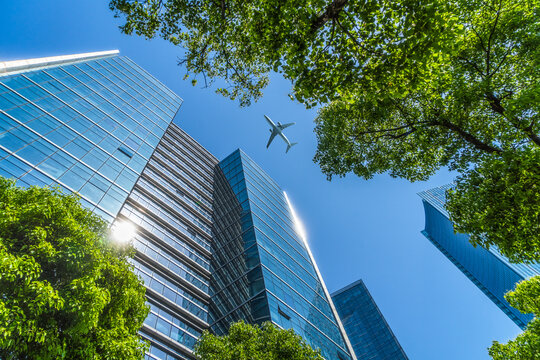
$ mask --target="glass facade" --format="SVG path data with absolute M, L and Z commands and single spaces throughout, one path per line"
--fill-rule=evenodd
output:
M 111 54 L 89 57 L 82 55 L 31 60 L 15 70 L 0 75 L 0 175 L 16 179 L 19 185 L 56 185 L 81 195 L 83 204 L 109 221 L 130 221 L 138 228 L 133 242 L 137 252 L 133 260 L 134 270 L 145 283 L 151 311 L 140 333 L 152 343 L 147 359 L 193 359 L 191 349 L 203 330 L 208 328 L 208 293 L 211 226 L 212 169 L 217 161 L 171 122 L 182 102 L 180 98 L 128 58 Z M 2 63 L 0 69 L 9 68 L 11 63 Z
M 152 310 L 141 331 L 142 335 L 153 343 L 146 359 L 193 359 L 192 350 L 202 331 L 209 328 L 210 266 L 212 233 L 213 170 L 218 161 L 177 126 L 171 123 L 164 135 L 121 210 L 116 221 L 129 221 L 136 226 L 137 230 L 133 243 L 136 249 L 136 255 L 132 262 L 136 272 L 144 281 L 147 288 L 147 297 Z
M 16 179 L 19 185 L 57 185 L 69 191 L 79 192 L 84 205 L 111 221 L 117 214 L 158 143 L 181 104 L 181 99 L 154 79 L 128 58 L 112 55 L 105 55 L 97 59 L 84 61 L 79 57 L 52 67 L 37 63 L 15 73 L 4 73 L 0 78 L 0 175 Z
M 270 321 L 283 328 L 292 329 L 301 336 L 314 348 L 319 348 L 326 359 L 352 359 L 351 354 L 331 302 L 304 240 L 298 230 L 296 220 L 285 193 L 270 177 L 241 150 L 237 150 L 222 161 L 216 169 L 216 193 L 214 206 L 215 216 L 214 224 L 215 238 L 213 245 L 211 296 L 211 328 L 217 334 L 225 333 L 230 323 L 241 319 L 254 323 Z
M 332 298 L 355 353 L 358 359 L 381 360 L 407 360 L 408 358 L 399 343 L 362 280 L 359 280 L 332 294 Z
M 540 264 L 519 264 L 511 263 L 493 246 L 488 250 L 478 246 L 474 247 L 469 241 L 469 236 L 465 234 L 455 233 L 447 212 L 444 207 L 446 196 L 446 191 L 453 185 L 446 185 L 418 193 L 423 201 L 426 218 L 425 230 L 421 232 L 483 292 L 521 328 L 525 328 L 527 323 L 532 319 L 532 314 L 523 314 L 511 306 L 504 298 L 504 294 L 514 288 L 516 283 L 532 276 L 540 275 Z
M 221 162 L 172 122 L 182 102 L 180 98 L 128 58 L 114 51 L 0 63 L 0 175 L 15 179 L 19 185 L 57 186 L 80 194 L 83 204 L 115 225 L 120 222 L 131 223 L 136 232 L 132 240 L 136 251 L 132 262 L 135 272 L 144 282 L 151 311 L 141 330 L 141 335 L 151 343 L 147 360 L 194 359 L 192 350 L 203 330 L 210 329 L 219 334 L 226 332 L 231 322 L 241 320 L 257 324 L 268 320 L 283 328 L 292 328 L 312 346 L 320 349 L 326 359 L 346 360 L 355 358 L 306 242 L 299 232 L 293 210 L 285 194 L 267 174 L 241 151 L 236 151 Z

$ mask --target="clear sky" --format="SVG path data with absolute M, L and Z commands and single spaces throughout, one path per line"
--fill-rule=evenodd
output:
M 311 248 L 330 293 L 360 278 L 364 280 L 378 305 L 411 360 L 444 360 L 489 359 L 486 349 L 493 340 L 506 341 L 520 333 L 519 328 L 481 292 L 420 233 L 424 225 L 423 206 L 416 192 L 450 182 L 454 175 L 443 170 L 427 182 L 410 183 L 381 174 L 368 181 L 352 176 L 328 182 L 312 160 L 316 146 L 313 123 L 316 112 L 290 100 L 287 95 L 290 85 L 275 74 L 262 100 L 249 108 L 240 108 L 238 104 L 214 94 L 213 89 L 202 89 L 182 80 L 183 70 L 175 64 L 182 50 L 160 40 L 147 41 L 141 38 L 122 35 L 118 29 L 119 21 L 108 8 L 108 0 L 0 0 L 0 61 L 117 49 L 154 75 L 185 100 L 175 121 L 185 130 L 220 159 L 239 147 L 245 151 L 271 175 L 287 192 L 306 228 Z M 268 150 L 264 149 L 270 133 L 262 115 L 267 113 L 274 121 L 298 123 L 285 131 L 288 138 L 299 143 L 285 156 L 285 144 L 277 138 Z

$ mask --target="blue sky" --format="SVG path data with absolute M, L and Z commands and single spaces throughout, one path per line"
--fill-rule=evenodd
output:
M 165 42 L 123 35 L 118 31 L 119 20 L 114 18 L 106 0 L 28 0 L 24 1 L 0 0 L 0 61 L 115 49 L 137 62 L 183 98 L 184 103 L 175 121 L 199 142 L 219 158 L 223 158 L 238 147 L 242 148 L 272 176 L 287 192 L 306 228 L 309 242 L 330 293 L 362 277 L 410 359 L 423 360 L 489 359 L 486 349 L 492 340 L 507 341 L 521 331 L 420 233 L 424 225 L 423 206 L 416 192 L 450 182 L 455 174 L 441 171 L 426 182 L 411 183 L 382 174 L 368 181 L 352 176 L 328 182 L 312 159 L 317 146 L 312 123 L 317 111 L 308 110 L 288 98 L 289 84 L 275 74 L 261 101 L 248 108 L 240 108 L 238 104 L 215 94 L 212 89 L 193 88 L 189 81 L 182 81 L 183 70 L 176 65 L 181 50 Z M 288 138 L 299 143 L 285 156 L 285 145 L 279 140 L 274 142 L 268 151 L 265 147 L 269 133 L 262 114 L 267 114 L 275 121 L 298 123 L 286 131 Z

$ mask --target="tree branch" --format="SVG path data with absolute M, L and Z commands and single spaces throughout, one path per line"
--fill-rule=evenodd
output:
M 486 97 L 492 109 L 495 113 L 499 114 L 505 118 L 516 129 L 524 132 L 528 138 L 532 141 L 537 145 L 540 146 L 540 136 L 534 133 L 533 130 L 534 120 L 527 128 L 523 128 L 519 126 L 516 122 L 511 119 L 506 115 L 505 110 L 501 103 L 501 99 L 493 94 L 487 94 Z
M 367 48 L 362 44 L 343 26 L 339 20 L 340 19 L 335 19 L 335 20 L 338 25 L 349 38 L 350 39 L 360 48 L 369 53 L 382 56 L 382 53 L 375 51 L 373 51 Z
M 221 12 L 222 19 L 225 19 L 226 17 L 225 13 L 226 11 L 226 7 L 225 0 L 221 0 L 220 2 Z
M 392 128 L 387 129 L 371 130 L 360 132 L 355 135 L 355 137 L 362 135 L 370 134 L 383 133 L 387 133 L 404 129 L 410 128 L 414 128 L 415 125 L 429 124 L 432 122 L 428 121 L 423 121 L 413 124 L 408 124 Z
M 456 133 L 462 137 L 466 141 L 473 145 L 476 149 L 484 151 L 490 153 L 500 153 L 503 151 L 498 148 L 485 143 L 471 134 L 466 131 L 457 125 L 450 122 L 446 120 L 443 120 L 436 122 L 440 125 Z
M 324 12 L 314 19 L 312 22 L 310 30 L 310 34 L 314 34 L 330 20 L 336 19 L 339 13 L 345 6 L 348 2 L 348 0 L 333 0 L 332 3 L 327 6 Z
M 396 135 L 392 134 L 387 134 L 382 136 L 386 136 L 392 139 L 397 139 L 404 138 L 416 131 L 418 130 L 415 128 L 411 128 L 410 130 Z
M 513 45 L 511 46 L 510 46 L 503 56 L 501 60 L 494 71 L 490 74 L 488 72 L 487 77 L 490 77 L 497 73 L 503 64 L 510 53 L 514 48 L 514 45 Z
M 486 74 L 490 75 L 491 48 L 491 44 L 493 36 L 495 32 L 496 27 L 497 27 L 500 16 L 502 5 L 502 0 L 500 0 L 499 3 L 499 7 L 497 11 L 497 13 L 494 24 L 490 32 L 490 34 L 488 38 L 487 46 L 486 59 Z
M 468 65 L 470 66 L 480 74 L 482 78 L 485 76 L 483 71 L 475 64 L 468 59 L 464 57 L 460 56 L 459 55 L 458 59 L 463 61 Z
M 471 25 L 471 29 L 479 40 L 481 48 L 483 49 L 483 51 L 487 53 L 487 50 L 485 46 L 482 38 L 479 33 L 475 30 L 474 26 Z

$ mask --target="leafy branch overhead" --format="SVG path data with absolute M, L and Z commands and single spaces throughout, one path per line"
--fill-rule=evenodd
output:
M 181 61 L 189 77 L 203 78 L 206 86 L 221 78 L 227 85 L 216 90 L 244 106 L 261 97 L 271 71 L 280 73 L 292 82 L 292 97 L 309 107 L 321 106 L 316 120 L 317 150 L 314 159 L 329 178 L 353 173 L 367 179 L 377 174 L 384 173 L 414 181 L 427 179 L 443 166 L 470 175 L 485 161 L 492 162 L 527 157 L 535 159 L 540 148 L 539 104 L 540 40 L 540 0 L 367 0 L 355 1 L 341 0 L 287 1 L 267 0 L 252 2 L 233 0 L 192 1 L 187 0 L 110 0 L 110 8 L 126 20 L 121 30 L 149 37 L 159 36 L 184 48 L 184 57 Z M 467 226 L 457 223 L 463 219 L 483 216 L 467 212 L 468 206 L 461 206 L 461 216 L 452 216 L 460 229 L 483 235 L 485 240 L 476 242 L 486 246 L 497 244 L 503 235 L 491 233 L 497 228 L 469 221 Z M 525 200 L 532 208 L 525 216 L 520 207 L 508 210 L 519 234 L 531 233 L 524 228 L 537 216 L 540 200 L 535 197 Z M 524 241 L 538 245 L 535 255 L 528 256 L 511 244 L 503 250 L 515 260 L 540 260 L 540 235 L 536 233 Z M 496 189 L 484 184 L 484 196 Z M 497 171 L 517 171 L 500 165 Z M 460 181 L 464 184 L 469 178 L 465 176 Z
M 367 178 L 386 171 L 413 180 L 424 180 L 442 166 L 462 170 L 485 154 L 497 154 L 528 142 L 540 146 L 538 114 L 539 95 L 538 78 L 540 50 L 538 15 L 539 0 L 414 1 L 344 0 L 325 1 L 271 0 L 253 2 L 222 0 L 198 2 L 186 0 L 111 0 L 110 6 L 118 16 L 125 16 L 124 32 L 149 37 L 160 36 L 185 49 L 182 61 L 189 75 L 202 77 L 208 86 L 217 79 L 224 79 L 227 85 L 216 90 L 246 106 L 261 96 L 271 70 L 279 72 L 291 80 L 293 97 L 307 106 L 323 105 L 317 120 L 318 149 L 315 159 L 329 177 L 353 172 Z
M 378 1 L 350 2 L 346 0 L 324 1 L 279 1 L 271 0 L 252 2 L 233 0 L 199 1 L 155 0 L 140 1 L 126 0 L 111 0 L 110 6 L 118 16 L 124 16 L 126 21 L 121 28 L 127 34 L 137 34 L 150 38 L 159 36 L 183 48 L 185 52 L 181 61 L 189 74 L 202 77 L 207 85 L 218 79 L 224 79 L 228 85 L 217 90 L 232 99 L 238 98 L 243 106 L 262 96 L 262 90 L 268 83 L 269 71 L 280 72 L 293 83 L 293 94 L 296 99 L 310 106 L 338 99 L 353 97 L 361 88 L 372 91 L 389 90 L 389 84 L 395 84 L 391 91 L 402 92 L 404 86 L 415 87 L 419 83 L 414 79 L 429 70 L 425 68 L 428 59 L 437 57 L 439 48 L 452 41 L 456 34 L 445 29 L 457 27 L 457 15 L 452 15 L 452 6 L 434 3 L 424 6 L 416 1 Z
M 540 276 L 536 276 L 521 282 L 517 285 L 515 290 L 510 292 L 505 295 L 506 300 L 514 307 L 523 313 L 531 313 L 535 315 L 534 319 L 529 322 L 526 329 L 522 334 L 518 335 L 516 339 L 508 341 L 505 345 L 495 341 L 489 349 L 489 353 L 493 360 L 513 360 L 536 359 L 540 358 L 540 304 L 537 299 L 540 299 Z
M 470 234 L 470 241 L 474 244 L 488 248 L 492 245 L 497 245 L 498 249 L 512 261 L 537 262 L 540 257 L 540 148 L 526 149 L 520 151 L 506 152 L 500 156 L 487 159 L 474 168 L 467 171 L 457 179 L 455 188 L 450 191 L 448 195 L 447 208 L 457 231 Z
M 489 156 L 499 156 L 504 152 L 540 146 L 538 113 L 540 101 L 538 78 L 540 53 L 539 24 L 536 20 L 539 15 L 539 2 L 535 0 L 520 1 L 490 0 L 486 1 L 452 1 L 454 13 L 460 20 L 444 29 L 449 34 L 443 43 L 432 44 L 439 50 L 433 56 L 422 61 L 425 70 L 414 74 L 415 86 L 410 86 L 405 78 L 400 85 L 393 82 L 385 85 L 377 81 L 381 90 L 372 92 L 361 89 L 352 97 L 335 101 L 319 110 L 316 129 L 319 145 L 315 159 L 327 176 L 342 175 L 352 172 L 364 178 L 389 171 L 393 175 L 413 180 L 425 180 L 443 165 L 461 171 Z M 428 40 L 432 35 L 428 32 L 424 35 Z

